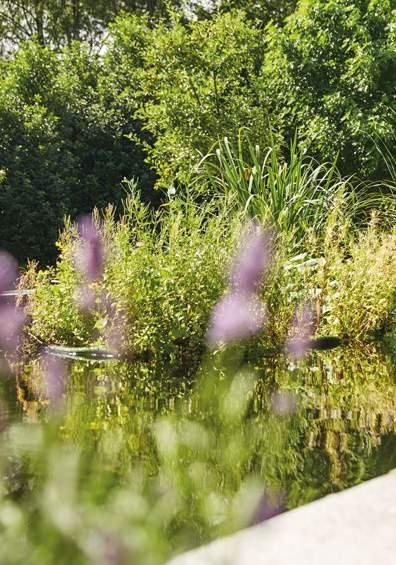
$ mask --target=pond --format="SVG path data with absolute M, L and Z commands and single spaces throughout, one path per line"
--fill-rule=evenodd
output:
M 144 363 L 65 361 L 68 377 L 63 403 L 54 406 L 42 392 L 43 364 L 37 358 L 19 371 L 16 377 L 5 376 L 0 382 L 3 486 L 11 499 L 23 499 L 28 491 L 36 489 L 35 474 L 37 466 L 25 463 L 36 449 L 42 458 L 44 446 L 58 442 L 76 447 L 103 465 L 97 472 L 95 487 L 101 492 L 124 482 L 137 468 L 151 479 L 160 473 L 162 483 L 173 479 L 188 501 L 172 524 L 173 538 L 161 555 L 165 556 L 284 511 L 382 474 L 396 467 L 396 357 L 391 345 L 370 343 L 357 347 L 341 347 L 325 352 L 313 352 L 298 363 L 282 356 L 268 357 L 255 363 L 245 363 L 239 358 L 207 360 L 202 375 L 193 383 L 168 375 L 153 379 Z M 98 497 L 106 505 L 106 493 Z M 101 473 L 107 477 L 99 487 Z

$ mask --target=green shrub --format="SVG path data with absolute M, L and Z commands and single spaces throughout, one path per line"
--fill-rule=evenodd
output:
M 111 336 L 120 324 L 125 328 L 121 349 L 137 355 L 148 355 L 155 370 L 159 372 L 170 364 L 176 372 L 183 371 L 188 374 L 194 371 L 205 347 L 205 335 L 211 310 L 225 288 L 224 269 L 232 254 L 233 240 L 242 226 L 237 214 L 226 214 L 226 205 L 209 204 L 201 207 L 191 202 L 171 201 L 157 213 L 151 212 L 140 201 L 135 194 L 127 199 L 123 218 L 117 223 L 111 213 L 105 218 L 103 229 L 107 260 L 103 281 L 93 283 L 92 288 L 96 294 L 96 312 L 85 318 L 78 312 L 75 300 L 81 281 L 74 265 L 74 254 L 78 240 L 75 228 L 68 226 L 59 243 L 61 254 L 56 268 L 37 273 L 37 289 L 29 305 L 29 312 L 32 317 L 31 333 L 42 342 L 70 345 L 82 345 L 111 342 Z M 60 282 L 56 285 L 50 284 L 53 277 Z
M 241 126 L 252 127 L 256 139 L 267 139 L 267 114 L 265 105 L 259 103 L 257 80 L 263 57 L 263 44 L 259 33 L 240 13 L 217 15 L 208 20 L 184 23 L 174 20 L 171 27 L 157 26 L 152 32 L 144 54 L 144 65 L 141 83 L 142 104 L 137 114 L 144 122 L 144 128 L 154 136 L 154 144 L 148 148 L 149 162 L 154 166 L 159 177 L 159 185 L 167 188 L 174 183 L 181 181 L 186 182 L 199 159 L 199 153 L 205 154 L 214 142 L 225 135 L 235 136 Z M 125 49 L 130 48 L 128 36 L 125 41 Z M 119 25 L 125 30 L 125 23 L 122 19 Z
M 395 259 L 396 243 L 396 232 L 382 234 L 377 224 L 375 219 L 368 230 L 351 239 L 345 247 L 345 241 L 337 241 L 338 235 L 330 231 L 324 245 L 326 251 L 319 275 L 323 277 L 319 298 L 323 316 L 321 324 L 322 333 L 330 332 L 350 339 L 361 340 L 371 334 L 382 334 L 393 327 L 394 321 L 395 291 L 396 285 L 396 263 Z
M 115 221 L 112 211 L 105 217 L 102 229 L 107 258 L 106 268 L 102 280 L 91 283 L 89 288 L 95 295 L 95 308 L 88 316 L 80 313 L 75 302 L 83 282 L 74 265 L 75 250 L 79 242 L 75 228 L 69 224 L 59 243 L 61 253 L 57 268 L 34 274 L 36 290 L 29 302 L 28 312 L 32 321 L 28 332 L 41 342 L 64 345 L 106 345 L 139 359 L 145 359 L 147 370 L 152 376 L 171 371 L 173 375 L 192 376 L 206 347 L 206 334 L 211 311 L 226 289 L 230 263 L 238 248 L 245 218 L 223 198 L 202 206 L 192 201 L 172 200 L 155 213 L 144 206 L 134 192 L 126 203 L 125 212 L 120 221 Z M 250 343 L 247 354 L 255 358 L 259 351 L 281 350 L 303 305 L 311 304 L 315 314 L 317 333 L 321 335 L 337 335 L 360 341 L 369 335 L 388 330 L 392 323 L 393 300 L 396 284 L 396 266 L 393 258 L 394 236 L 372 224 L 361 230 L 352 229 L 347 204 L 340 193 L 337 205 L 321 219 L 322 231 L 316 233 L 311 229 L 305 230 L 305 237 L 297 248 L 293 233 L 279 231 L 275 240 L 276 247 L 271 268 L 262 290 L 262 297 L 267 306 L 267 320 L 264 330 Z M 57 285 L 50 284 L 53 278 L 59 279 Z
M 220 11 L 227 11 L 237 9 L 242 9 L 246 13 L 248 17 L 256 22 L 261 26 L 265 26 L 271 20 L 276 22 L 282 24 L 285 18 L 295 10 L 297 4 L 297 0 L 220 0 Z

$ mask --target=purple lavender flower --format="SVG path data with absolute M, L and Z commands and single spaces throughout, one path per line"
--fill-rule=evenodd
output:
M 76 304 L 81 312 L 85 314 L 88 314 L 94 309 L 96 300 L 96 296 L 92 289 L 85 285 L 80 285 L 76 290 L 74 294 L 74 299 Z
M 13 257 L 5 251 L 0 251 L 0 292 L 3 292 L 12 288 L 13 288 L 17 275 L 18 271 L 17 264 Z
M 290 415 L 295 413 L 297 409 L 297 398 L 295 394 L 289 391 L 278 391 L 273 394 L 271 398 L 271 407 L 274 414 L 280 416 L 285 416 Z
M 302 359 L 310 349 L 310 340 L 306 338 L 294 338 L 287 341 L 286 346 L 286 351 L 289 357 L 294 358 L 292 359 L 298 360 Z
M 88 282 L 93 282 L 99 279 L 103 273 L 104 263 L 104 253 L 102 240 L 98 230 L 91 216 L 84 216 L 79 222 L 78 227 L 80 236 L 82 241 L 81 245 L 76 254 L 76 265 L 78 269 L 85 277 Z
M 42 361 L 44 380 L 48 399 L 52 405 L 58 405 L 61 401 L 65 392 L 67 375 L 67 363 L 59 357 L 51 355 L 47 355 L 43 357 Z
M 269 491 L 265 489 L 262 495 L 255 513 L 252 521 L 250 525 L 257 525 L 267 520 L 280 514 L 285 511 L 284 497 L 281 492 Z
M 261 301 L 253 295 L 249 296 L 238 293 L 229 293 L 214 307 L 207 335 L 207 340 L 210 345 L 214 345 L 252 336 L 263 326 L 265 319 L 265 308 Z
M 113 536 L 108 535 L 104 541 L 103 561 L 105 565 L 123 565 L 126 561 L 125 551 L 121 544 L 121 542 Z
M 10 304 L 0 305 L 0 347 L 5 350 L 11 352 L 16 350 L 18 346 L 25 320 L 25 315 L 22 309 Z
M 259 225 L 253 224 L 247 230 L 243 239 L 242 247 L 239 256 L 235 259 L 231 275 L 231 287 L 241 292 L 249 294 L 257 291 L 258 287 L 270 264 L 272 249 L 273 233 L 269 230 L 263 230 Z
M 286 342 L 285 348 L 288 355 L 297 360 L 301 359 L 307 352 L 310 348 L 312 337 L 315 331 L 315 321 L 312 303 L 305 303 L 302 308 L 300 316 L 297 312 L 294 315 L 289 331 L 289 336 Z
M 260 226 L 254 224 L 250 226 L 246 233 L 240 254 L 234 262 L 232 271 L 229 291 L 220 301 L 213 310 L 207 336 L 208 344 L 214 345 L 252 336 L 263 326 L 265 319 L 265 307 L 256 294 L 260 283 L 269 265 L 272 248 L 272 234 L 268 231 L 264 232 Z

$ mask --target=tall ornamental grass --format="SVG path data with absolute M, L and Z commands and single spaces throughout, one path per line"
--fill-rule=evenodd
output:
M 337 169 L 335 163 L 319 164 L 301 151 L 295 137 L 286 152 L 286 157 L 276 145 L 263 148 L 251 142 L 249 133 L 242 128 L 235 143 L 226 138 L 216 144 L 215 148 L 201 160 L 195 182 L 197 186 L 216 194 L 222 194 L 234 200 L 235 204 L 247 215 L 274 225 L 279 232 L 292 234 L 295 243 L 301 246 L 308 229 L 317 234 L 321 233 L 331 213 L 342 204 L 343 208 L 347 212 L 353 223 L 360 225 L 368 222 L 372 210 L 386 210 L 387 218 L 393 222 L 395 218 L 394 187 L 381 190 L 376 186 L 354 181 L 350 178 L 342 178 Z

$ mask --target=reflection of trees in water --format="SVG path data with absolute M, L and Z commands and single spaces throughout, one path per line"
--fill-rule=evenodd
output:
M 247 474 L 259 475 L 267 485 L 287 491 L 290 508 L 384 472 L 395 466 L 395 393 L 394 368 L 388 356 L 371 344 L 361 349 L 344 348 L 325 353 L 316 353 L 296 366 L 284 358 L 265 360 L 262 367 L 249 367 L 249 373 L 254 375 L 254 391 L 250 394 L 242 430 L 230 424 L 228 428 L 217 416 L 207 417 L 210 411 L 206 395 L 200 396 L 199 387 L 165 375 L 160 380 L 151 378 L 144 366 L 130 366 L 125 363 L 91 364 L 72 364 L 63 428 L 63 434 L 74 442 L 109 453 L 117 443 L 117 460 L 114 465 L 127 467 L 134 461 L 144 461 L 152 474 L 156 472 L 158 461 L 152 428 L 156 418 L 177 412 L 180 419 L 197 422 L 207 428 L 213 452 L 206 454 L 206 462 L 210 461 L 220 489 L 236 488 Z M 45 398 L 40 393 L 40 377 L 36 364 L 23 379 L 25 391 L 21 396 L 25 411 L 45 409 Z M 285 416 L 275 416 L 271 411 L 270 397 L 277 389 L 293 392 L 299 401 L 297 413 Z M 238 469 L 231 469 L 218 452 L 238 437 L 240 454 Z M 215 373 L 211 377 L 213 398 L 220 394 L 220 375 Z M 186 466 L 190 460 L 195 454 L 186 454 Z M 223 382 L 224 395 L 227 390 L 227 381 Z
M 300 501 L 310 499 L 309 492 L 312 498 L 353 485 L 363 480 L 392 469 L 395 465 L 394 457 L 390 456 L 391 450 L 383 448 L 383 441 L 395 445 L 395 427 L 396 389 L 394 377 L 394 367 L 389 357 L 373 345 L 367 345 L 361 349 L 344 348 L 325 354 L 315 354 L 304 364 L 290 372 L 279 372 L 283 377 L 282 386 L 297 390 L 303 408 L 299 415 L 302 421 L 300 443 L 303 465 L 296 474 L 297 479 L 288 477 L 293 484 L 290 489 L 294 497 L 290 504 L 294 505 L 301 496 Z M 316 474 L 318 479 L 314 488 Z

